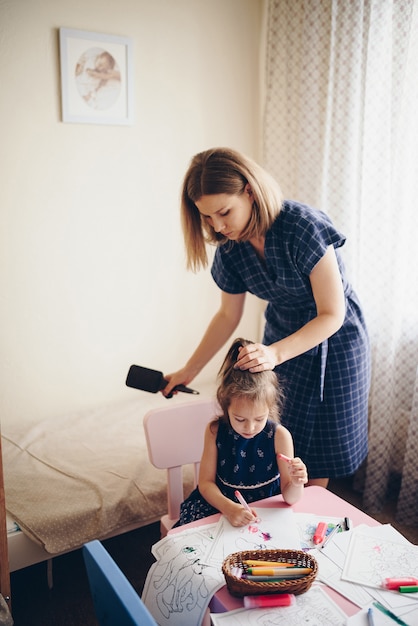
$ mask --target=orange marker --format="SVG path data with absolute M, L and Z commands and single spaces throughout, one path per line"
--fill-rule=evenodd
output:
M 282 578 L 290 577 L 291 575 L 298 576 L 308 574 L 312 572 L 312 568 L 306 567 L 301 567 L 295 566 L 291 568 L 285 567 L 264 567 L 248 568 L 248 574 L 256 577 L 261 576 L 281 577 Z

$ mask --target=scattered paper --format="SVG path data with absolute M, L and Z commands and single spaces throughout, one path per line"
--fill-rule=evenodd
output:
M 295 605 L 288 607 L 241 609 L 225 613 L 211 614 L 212 626 L 273 626 L 299 626 L 303 624 L 311 626 L 345 626 L 347 617 L 330 597 L 318 586 L 312 586 L 308 591 L 297 596 Z

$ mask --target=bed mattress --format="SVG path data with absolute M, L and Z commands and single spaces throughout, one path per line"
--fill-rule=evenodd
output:
M 100 539 L 157 521 L 167 510 L 166 485 L 166 472 L 153 467 L 149 461 L 142 423 L 143 416 L 151 407 L 143 398 L 141 391 L 135 398 L 114 404 L 42 421 L 28 429 L 16 426 L 4 428 L 2 434 L 4 477 L 7 510 L 10 522 L 16 523 L 26 536 L 52 556 L 75 549 L 93 539 Z M 192 488 L 192 470 L 186 473 L 185 494 Z

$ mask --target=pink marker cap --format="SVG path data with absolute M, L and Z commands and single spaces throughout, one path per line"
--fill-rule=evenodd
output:
M 295 603 L 295 598 L 294 594 L 287 594 L 282 593 L 278 594 L 247 596 L 243 598 L 245 608 L 262 608 L 269 607 L 290 606 Z
M 328 525 L 326 522 L 319 522 L 315 531 L 313 538 L 313 542 L 316 546 L 317 545 L 323 542 L 326 536 Z
M 398 587 L 405 586 L 413 586 L 418 585 L 418 579 L 411 577 L 401 577 L 397 578 L 385 578 L 383 581 L 382 586 L 387 589 L 392 590 L 396 590 L 400 588 Z

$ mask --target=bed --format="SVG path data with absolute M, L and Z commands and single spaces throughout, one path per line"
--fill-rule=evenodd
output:
M 195 401 L 197 397 L 181 394 L 167 401 L 162 395 L 135 391 L 125 401 L 42 421 L 28 428 L 24 425 L 2 426 L 2 439 L 5 495 L 7 514 L 7 538 L 10 572 L 14 571 L 42 561 L 48 561 L 48 584 L 52 586 L 52 558 L 78 548 L 88 541 L 112 537 L 154 522 L 167 512 L 166 473 L 153 467 L 149 461 L 142 423 L 142 418 L 148 410 L 168 402 Z M 192 488 L 192 468 L 185 475 L 185 494 Z

